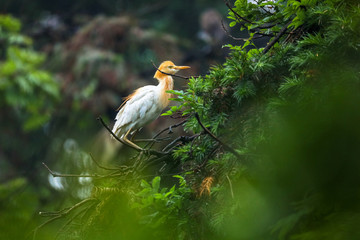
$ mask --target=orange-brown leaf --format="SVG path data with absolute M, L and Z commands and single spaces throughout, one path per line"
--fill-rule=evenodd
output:
M 200 187 L 199 196 L 200 197 L 204 194 L 205 194 L 209 196 L 211 192 L 211 187 L 213 183 L 214 179 L 211 175 L 210 177 L 206 177 L 202 182 Z

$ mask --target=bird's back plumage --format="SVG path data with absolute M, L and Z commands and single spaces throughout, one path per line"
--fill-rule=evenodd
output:
M 125 103 L 119 111 L 115 119 L 116 121 L 114 126 L 113 131 L 116 135 L 120 137 L 126 133 L 129 129 L 135 130 L 141 127 L 154 120 L 161 114 L 162 108 L 157 104 L 156 104 L 159 100 L 159 89 L 155 86 L 150 85 L 138 89 L 131 95 L 127 98 Z

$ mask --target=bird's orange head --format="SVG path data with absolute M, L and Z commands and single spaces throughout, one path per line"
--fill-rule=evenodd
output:
M 163 73 L 173 74 L 177 73 L 179 70 L 191 68 L 188 66 L 177 66 L 171 61 L 165 61 L 163 62 L 162 62 L 155 74 L 154 77 L 155 78 L 160 79 L 169 75 L 165 74 Z

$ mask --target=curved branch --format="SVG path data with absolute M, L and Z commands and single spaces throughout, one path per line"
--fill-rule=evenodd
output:
M 198 113 L 195 113 L 195 117 L 197 120 L 199 124 L 207 134 L 222 145 L 224 149 L 230 152 L 236 156 L 236 157 L 240 159 L 241 157 L 242 156 L 238 153 L 232 148 L 226 144 L 218 138 L 212 133 L 211 133 L 209 129 L 206 128 L 200 120 Z
M 120 169 L 116 168 L 111 168 L 100 165 L 100 163 L 96 161 L 92 154 L 90 152 L 89 154 L 92 160 L 97 166 L 98 167 L 102 169 L 111 171 L 114 170 L 112 171 L 117 171 Z
M 286 32 L 286 31 L 288 27 L 292 22 L 292 20 L 290 21 L 286 24 L 283 27 L 271 42 L 269 43 L 268 44 L 264 49 L 262 53 L 264 54 L 270 50 L 280 39 Z
M 101 121 L 100 122 L 107 130 L 116 140 L 129 147 L 139 152 L 143 152 L 141 151 L 143 150 L 135 148 L 132 146 L 128 144 L 121 139 L 113 133 L 111 129 L 107 126 L 101 117 L 100 115 L 97 119 L 97 120 Z M 152 149 L 147 149 L 146 152 L 153 155 L 160 156 L 166 155 L 167 153 L 157 151 Z
M 240 38 L 232 36 L 226 28 L 225 28 L 223 19 L 222 18 L 221 22 L 223 30 L 225 31 L 228 36 L 234 40 L 239 41 L 247 41 L 250 39 L 248 38 Z M 271 36 L 273 35 L 258 33 L 259 32 L 255 33 L 259 35 L 260 36 L 254 36 L 252 39 L 252 40 L 261 38 L 269 36 Z
M 96 174 L 60 174 L 53 171 L 43 162 L 42 163 L 43 165 L 54 178 L 57 177 L 70 177 L 68 178 L 75 177 L 94 177 L 99 178 L 103 176 Z
M 112 172 L 108 174 L 104 175 L 94 174 L 65 174 L 57 173 L 53 171 L 43 162 L 42 163 L 43 165 L 54 178 L 57 177 L 69 178 L 86 177 L 91 177 L 100 179 L 103 178 L 112 178 L 124 175 L 124 172 L 128 171 L 129 167 L 125 166 L 121 166 L 117 169 L 105 169 L 108 170 L 112 170 Z

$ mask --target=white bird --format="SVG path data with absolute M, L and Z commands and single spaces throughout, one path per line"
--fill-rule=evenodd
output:
M 158 86 L 150 85 L 142 87 L 136 90 L 130 95 L 126 97 L 120 107 L 115 119 L 116 121 L 114 126 L 112 132 L 127 144 L 137 149 L 144 150 L 138 146 L 127 138 L 128 135 L 156 119 L 160 115 L 164 108 L 168 106 L 169 102 L 169 98 L 171 98 L 171 94 L 166 92 L 173 89 L 173 77 L 164 73 L 174 74 L 180 70 L 190 68 L 189 66 L 176 66 L 172 61 L 164 61 L 159 67 L 154 76 L 159 82 Z

